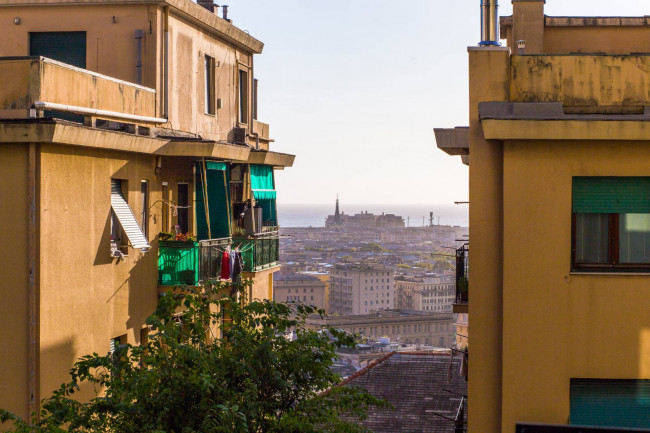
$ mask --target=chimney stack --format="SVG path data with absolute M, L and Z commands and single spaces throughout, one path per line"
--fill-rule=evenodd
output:
M 498 0 L 481 0 L 481 39 L 480 46 L 489 46 L 494 45 L 499 46 L 499 32 L 498 9 Z
M 230 21 L 228 18 L 228 5 L 222 5 L 222 18 L 227 21 L 230 22 Z
M 214 9 L 215 5 L 214 6 L 213 0 L 197 0 L 198 5 L 199 5 L 211 12 L 214 13 Z

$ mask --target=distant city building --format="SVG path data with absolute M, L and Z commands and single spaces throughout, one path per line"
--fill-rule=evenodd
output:
M 302 274 L 293 274 L 279 273 L 274 275 L 273 288 L 274 286 L 274 300 L 281 303 L 296 302 L 314 306 L 321 309 L 327 309 L 327 284 L 317 277 L 312 275 Z
M 392 214 L 375 215 L 366 211 L 359 214 L 351 215 L 346 215 L 340 212 L 338 196 L 337 198 L 334 215 L 329 215 L 326 220 L 325 225 L 327 227 L 344 226 L 350 228 L 368 229 L 375 228 L 403 228 L 405 225 L 403 217 Z
M 311 317 L 307 319 L 307 327 L 313 329 L 320 329 L 324 326 L 329 326 L 352 333 L 357 333 L 366 337 L 377 339 L 388 337 L 391 342 L 403 344 L 419 344 L 440 347 L 451 347 L 455 341 L 455 321 L 452 313 L 437 313 L 418 311 L 396 310 L 386 310 L 363 315 L 331 316 L 325 318 Z
M 451 313 L 453 304 L 455 297 L 455 277 L 450 275 L 424 274 L 426 275 L 410 276 L 404 275 L 395 277 L 395 308 L 413 310 Z
M 365 314 L 377 310 L 384 310 L 393 308 L 394 281 L 393 271 L 383 266 L 361 265 L 353 264 L 347 265 L 339 264 L 330 269 L 330 314 L 347 315 Z
M 468 313 L 462 313 L 457 315 L 456 328 L 456 347 L 461 348 L 465 348 L 468 343 Z

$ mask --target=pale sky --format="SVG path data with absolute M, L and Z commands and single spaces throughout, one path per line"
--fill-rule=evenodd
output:
M 277 173 L 276 182 L 279 203 L 333 203 L 338 192 L 345 203 L 428 204 L 447 204 L 468 199 L 468 170 L 457 157 L 451 157 L 436 149 L 432 128 L 468 125 L 467 47 L 479 43 L 479 0 L 344 0 L 336 2 L 317 0 L 233 0 L 229 5 L 229 16 L 235 24 L 265 43 L 264 52 L 255 58 L 255 74 L 259 81 L 259 120 L 271 124 L 272 150 L 296 154 L 295 166 Z M 546 15 L 611 16 L 650 16 L 650 0 L 546 0 Z M 501 0 L 499 15 L 511 15 L 510 1 Z

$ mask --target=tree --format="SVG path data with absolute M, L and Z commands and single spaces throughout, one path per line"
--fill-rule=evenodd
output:
M 308 315 L 321 312 L 312 307 L 299 305 L 290 306 L 269 301 L 244 302 L 228 284 L 216 283 L 163 295 L 155 312 L 147 321 L 153 333 L 147 343 L 139 346 L 125 344 L 105 356 L 94 354 L 82 357 L 70 371 L 70 380 L 42 402 L 40 416 L 29 424 L 9 412 L 0 411 L 0 422 L 13 422 L 15 433 L 74 432 L 168 433 L 214 432 L 221 433 L 360 432 L 364 429 L 348 421 L 353 418 L 363 418 L 368 405 L 383 405 L 380 401 L 360 389 L 349 387 L 335 387 L 341 379 L 330 370 L 337 346 L 354 344 L 353 337 L 333 329 L 323 332 L 306 329 L 305 320 Z M 73 396 L 85 382 L 103 391 L 86 403 L 75 400 Z

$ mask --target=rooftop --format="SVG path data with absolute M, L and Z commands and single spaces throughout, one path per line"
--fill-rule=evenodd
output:
M 459 355 L 454 356 L 430 353 L 391 353 L 390 355 L 358 372 L 343 382 L 343 385 L 353 385 L 365 389 L 374 396 L 385 400 L 391 404 L 394 408 L 370 408 L 367 419 L 359 423 L 375 433 L 397 433 L 401 432 L 418 433 L 434 433 L 454 432 L 455 424 L 452 420 L 456 418 L 462 397 L 467 394 L 467 382 L 459 375 L 461 360 Z

